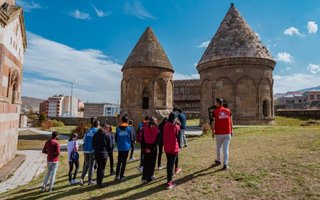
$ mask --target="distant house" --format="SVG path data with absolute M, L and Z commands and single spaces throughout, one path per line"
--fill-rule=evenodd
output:
M 120 106 L 119 104 L 105 103 L 84 103 L 84 111 L 83 113 L 84 117 L 89 117 L 106 116 L 117 116 L 120 112 Z
M 299 92 L 289 92 L 281 96 L 278 95 L 278 97 L 275 102 L 275 109 L 320 109 L 320 91 L 316 90 L 309 90 L 311 91 Z

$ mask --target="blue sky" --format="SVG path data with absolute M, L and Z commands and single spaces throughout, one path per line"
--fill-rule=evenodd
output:
M 146 27 L 151 26 L 163 47 L 175 70 L 174 79 L 184 79 L 197 78 L 198 74 L 195 66 L 205 50 L 206 45 L 213 37 L 230 6 L 232 1 L 236 7 L 251 27 L 260 37 L 263 43 L 269 50 L 277 63 L 274 73 L 275 84 L 274 92 L 283 92 L 316 86 L 320 86 L 320 38 L 318 28 L 320 20 L 320 2 L 316 0 L 301 1 L 297 0 L 271 0 L 267 1 L 245 0 L 174 0 L 70 0 L 66 1 L 58 0 L 18 0 L 17 4 L 22 6 L 25 11 L 25 19 L 28 41 L 28 46 L 25 56 L 23 88 L 23 95 L 42 98 L 58 94 L 70 95 L 70 82 L 75 82 L 74 94 L 84 101 L 97 102 L 117 102 L 120 97 L 121 68 L 123 64 Z

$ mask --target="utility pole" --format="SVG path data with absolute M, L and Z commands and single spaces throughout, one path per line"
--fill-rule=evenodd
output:
M 72 109 L 73 111 L 72 106 L 73 95 L 73 91 L 74 83 L 77 81 L 72 81 L 71 84 L 71 89 L 70 104 L 70 116 L 73 117 L 73 114 Z

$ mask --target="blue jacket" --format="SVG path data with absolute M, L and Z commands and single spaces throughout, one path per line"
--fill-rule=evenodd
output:
M 178 116 L 178 118 L 181 124 L 180 129 L 186 129 L 186 115 L 184 113 L 180 113 Z
M 97 133 L 98 129 L 99 128 L 90 128 L 85 134 L 85 135 L 83 139 L 83 152 L 86 153 L 94 153 L 93 144 L 93 138 L 96 133 Z
M 115 140 L 117 144 L 118 151 L 129 151 L 131 147 L 131 143 L 132 139 L 131 140 L 132 135 L 131 132 L 131 128 L 127 125 L 129 124 L 124 123 L 117 127 L 115 136 Z

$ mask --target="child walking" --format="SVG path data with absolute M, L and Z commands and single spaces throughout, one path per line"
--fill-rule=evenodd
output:
M 68 177 L 69 175 L 69 183 L 70 185 L 79 183 L 80 182 L 76 180 L 76 176 L 79 168 L 79 156 L 78 152 L 79 148 L 79 144 L 77 140 L 78 136 L 76 133 L 72 133 L 72 134 L 68 142 L 67 148 L 68 152 L 69 170 Z M 75 169 L 74 174 L 73 172 L 73 166 L 75 166 Z M 72 178 L 72 173 L 73 173 L 73 177 Z
M 163 140 L 164 150 L 166 154 L 167 160 L 167 189 L 171 189 L 171 188 L 175 187 L 175 183 L 172 180 L 174 167 L 178 154 L 179 150 L 179 146 L 177 137 L 179 133 L 180 129 L 179 125 L 176 124 L 177 116 L 173 111 L 169 116 L 168 122 L 164 125 Z

